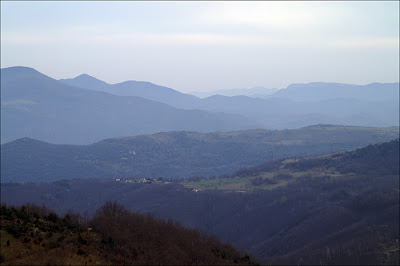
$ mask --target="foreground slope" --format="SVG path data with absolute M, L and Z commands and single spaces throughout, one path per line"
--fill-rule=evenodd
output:
M 60 217 L 46 208 L 29 205 L 16 208 L 3 205 L 1 209 L 1 250 L 0 259 L 2 264 L 11 265 L 21 264 L 26 265 L 44 264 L 115 265 L 161 265 L 212 265 L 253 264 L 248 255 L 242 255 L 229 244 L 224 244 L 214 237 L 206 235 L 198 230 L 187 229 L 175 222 L 158 220 L 149 215 L 133 213 L 115 203 L 108 202 L 101 207 L 93 218 L 89 220 L 73 213 Z
M 2 145 L 1 168 L 2 182 L 49 182 L 62 179 L 81 178 L 109 178 L 146 177 L 185 178 L 192 176 L 203 176 L 208 177 L 216 175 L 230 174 L 242 167 L 255 165 L 268 161 L 291 157 L 307 157 L 331 152 L 348 150 L 379 142 L 391 140 L 399 136 L 399 129 L 395 127 L 385 128 L 350 127 L 326 125 L 317 125 L 294 130 L 255 130 L 211 133 L 205 134 L 190 132 L 169 132 L 131 137 L 107 139 L 91 145 L 56 145 L 25 138 Z
M 2 143 L 24 137 L 28 137 L 53 143 L 72 144 L 88 144 L 105 138 L 154 133 L 162 131 L 179 130 L 189 130 L 203 132 L 208 132 L 222 130 L 235 130 L 253 128 L 258 128 L 257 124 L 237 115 L 232 115 L 195 110 L 181 110 L 162 103 L 139 97 L 124 97 L 96 91 L 70 86 L 40 73 L 33 69 L 24 67 L 1 68 L 1 137 Z

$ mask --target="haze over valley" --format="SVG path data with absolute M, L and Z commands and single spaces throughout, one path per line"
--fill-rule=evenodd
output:
M 116 227 L 125 220 L 116 215 L 112 225 L 102 228 L 103 218 L 96 218 L 101 210 L 117 208 L 134 223 L 141 217 L 127 212 L 152 213 L 154 226 L 162 226 L 164 220 L 173 219 L 192 230 L 199 229 L 234 245 L 239 251 L 231 251 L 235 263 L 298 263 L 313 264 L 319 261 L 324 263 L 389 264 L 398 259 L 398 227 L 399 137 L 398 113 L 399 99 L 399 83 L 373 83 L 365 86 L 333 83 L 293 84 L 272 94 L 261 97 L 214 95 L 203 99 L 147 82 L 128 81 L 117 84 L 109 84 L 87 75 L 81 75 L 73 79 L 56 80 L 28 67 L 1 68 L 2 104 L 1 184 L 2 202 L 18 206 L 34 203 L 33 209 L 45 204 L 61 216 L 72 210 L 76 211 L 75 217 L 85 217 L 85 223 L 95 226 L 98 233 L 107 234 L 121 245 L 126 242 Z M 96 253 L 95 240 L 83 240 L 78 236 L 78 243 L 92 243 L 75 254 L 90 254 L 94 261 L 110 260 L 117 264 L 128 255 L 144 263 L 165 262 L 161 253 L 155 253 L 150 260 L 133 256 L 137 247 L 127 246 L 132 253 L 123 253 L 110 244 L 103 252 L 115 254 L 111 257 Z M 44 260 L 32 255 L 30 259 L 41 261 L 68 261 L 69 251 L 63 251 L 61 257 L 51 255 Z M 232 258 L 217 255 L 214 248 L 206 258 L 225 264 L 232 264 Z M 20 236 L 18 225 L 5 223 L 8 238 Z M 14 220 L 11 213 L 20 211 L 2 206 L 8 220 Z M 317 237 L 307 237 L 316 231 L 306 228 L 315 223 L 320 225 Z M 158 242 L 150 234 L 147 238 L 149 247 Z M 326 257 L 325 248 L 337 253 Z M 51 245 L 56 249 L 74 240 L 68 242 Z M 336 224 L 325 222 L 329 216 Z M 49 220 L 51 213 L 42 211 Z M 365 244 L 354 245 L 354 239 Z M 204 244 L 204 253 L 211 247 Z M 17 253 L 7 253 L 10 259 Z M 343 246 L 347 253 L 339 253 Z M 180 259 L 170 257 L 177 264 Z M 368 238 L 363 235 L 372 230 Z M 14 262 L 22 261 L 16 256 Z M 380 206 L 379 213 L 374 206 Z M 73 260 L 81 261 L 79 256 Z
M 186 2 L 142 1 L 1 1 L 1 58 L 0 81 L 1 96 L 0 265 L 398 265 L 400 252 L 399 241 L 400 118 L 399 47 L 399 1 L 310 2 L 294 1 L 190 1 Z

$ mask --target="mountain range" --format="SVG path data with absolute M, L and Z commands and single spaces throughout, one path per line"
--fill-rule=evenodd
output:
M 162 86 L 142 81 L 128 81 L 116 84 L 110 84 L 85 74 L 72 79 L 56 80 L 27 67 L 12 67 L 1 70 L 1 142 L 5 143 L 19 138 L 26 137 L 58 144 L 89 144 L 108 138 L 181 130 L 203 132 L 225 131 L 262 128 L 273 129 L 297 128 L 318 124 L 328 124 L 379 127 L 399 126 L 399 83 L 356 85 L 318 82 L 305 84 L 293 84 L 261 99 L 245 96 L 231 96 L 215 95 L 203 99 Z
M 257 122 L 264 128 L 276 129 L 295 128 L 315 124 L 335 124 L 365 126 L 388 126 L 399 125 L 399 83 L 373 83 L 366 85 L 354 85 L 350 84 L 317 82 L 302 84 L 293 84 L 283 89 L 273 89 L 269 90 L 259 87 L 247 90 L 234 90 L 223 93 L 214 90 L 215 95 L 201 99 L 188 94 L 184 94 L 172 89 L 146 82 L 130 81 L 111 85 L 89 76 L 85 75 L 62 81 L 78 87 L 106 91 L 117 95 L 130 96 L 138 96 L 168 104 L 177 108 L 188 109 L 195 109 L 243 115 L 247 118 Z
M 337 83 L 311 82 L 313 83 L 301 84 L 291 84 L 285 89 L 280 90 L 274 93 L 273 97 L 278 97 L 291 99 L 297 101 L 305 101 L 310 102 L 323 100 L 342 99 L 353 99 L 357 101 L 382 102 L 391 101 L 399 98 L 399 83 L 373 83 L 365 85 L 357 85 Z
M 21 67 L 1 69 L 1 137 L 2 143 L 14 140 L 23 137 L 29 137 L 54 143 L 75 144 L 88 144 L 107 138 L 121 136 L 128 136 L 174 130 L 186 130 L 202 132 L 237 130 L 260 127 L 258 124 L 238 115 L 218 113 L 198 110 L 181 110 L 165 104 L 140 97 L 130 96 L 118 96 L 104 92 L 71 86 L 42 74 L 31 68 Z
M 198 103 L 200 99 L 192 95 L 182 93 L 170 88 L 143 81 L 127 81 L 115 84 L 109 84 L 96 78 L 90 76 L 86 74 L 84 74 L 72 79 L 60 79 L 61 82 L 69 85 L 81 88 L 107 92 L 108 93 L 120 96 L 136 96 L 141 97 L 170 105 L 178 108 L 182 108 L 182 103 L 185 103 L 185 107 Z
M 269 95 L 214 95 L 202 99 L 173 89 L 143 81 L 128 81 L 116 84 L 110 84 L 85 74 L 72 79 L 56 80 L 26 66 L 1 69 L 1 236 L 9 240 L 1 242 L 0 263 L 38 263 L 56 264 L 75 263 L 160 264 L 213 264 L 252 263 L 254 257 L 263 264 L 306 265 L 399 264 L 399 83 L 375 83 L 363 85 L 318 82 L 303 84 L 292 84 Z M 214 235 L 251 255 L 246 255 L 208 235 Z M 46 210 L 45 205 L 53 209 L 64 218 Z M 9 204 L 23 206 L 16 208 Z
M 254 98 L 265 98 L 265 97 L 274 93 L 278 91 L 280 89 L 274 88 L 270 89 L 260 86 L 259 86 L 247 89 L 231 89 L 219 90 L 207 91 L 203 92 L 195 91 L 188 93 L 201 98 L 205 98 L 216 95 L 229 96 L 248 96 Z

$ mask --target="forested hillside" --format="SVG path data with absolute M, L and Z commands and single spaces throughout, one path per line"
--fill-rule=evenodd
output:
M 18 207 L 2 205 L 1 210 L 1 244 L 0 264 L 15 265 L 19 264 L 30 265 L 66 265 L 71 264 L 88 265 L 133 265 L 213 265 L 254 264 L 249 256 L 238 252 L 231 245 L 223 243 L 213 236 L 209 236 L 198 230 L 187 229 L 175 222 L 156 219 L 149 215 L 139 214 L 130 212 L 117 203 L 108 202 L 98 209 L 94 218 L 81 217 L 78 213 L 70 212 L 61 217 L 45 207 L 29 205 Z
M 257 165 L 264 162 L 285 158 L 300 158 L 353 149 L 380 142 L 387 141 L 397 138 L 399 133 L 399 127 L 379 128 L 338 126 L 331 125 L 317 125 L 298 129 L 288 130 L 253 130 L 226 132 L 218 132 L 205 134 L 193 132 L 168 132 L 130 137 L 107 139 L 91 145 L 56 145 L 26 138 L 2 145 L 1 170 L 2 182 L 50 182 L 63 179 L 82 178 L 108 178 L 157 177 L 170 178 L 207 177 L 231 174 L 240 168 Z

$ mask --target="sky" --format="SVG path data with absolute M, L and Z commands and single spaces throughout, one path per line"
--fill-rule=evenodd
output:
M 112 84 L 129 80 L 148 81 L 184 92 L 247 88 L 262 86 L 268 88 L 284 88 L 292 83 L 323 82 L 335 82 L 357 84 L 368 84 L 374 82 L 399 82 L 399 1 L 353 1 L 312 1 L 308 2 L 292 1 L 237 1 L 203 2 L 187 1 L 172 2 L 108 1 L 42 1 L 1 1 L 1 67 L 22 66 L 31 67 L 55 79 L 72 78 L 85 73 Z

